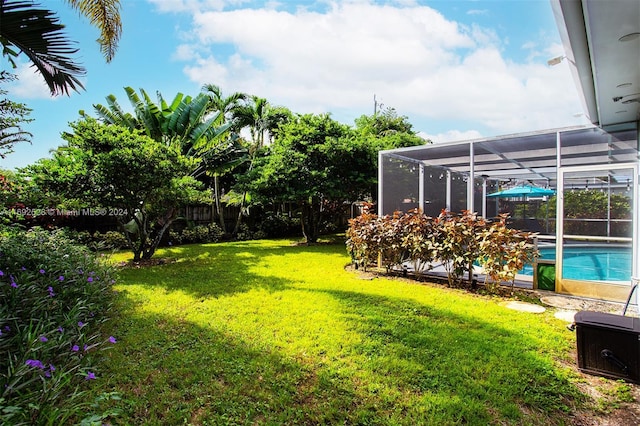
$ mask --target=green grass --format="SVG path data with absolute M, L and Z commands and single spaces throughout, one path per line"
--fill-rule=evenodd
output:
M 583 398 L 571 381 L 575 374 L 557 361 L 567 361 L 575 337 L 549 313 L 538 315 L 513 311 L 500 306 L 499 300 L 441 287 L 382 278 L 365 280 L 344 268 L 349 260 L 343 243 L 299 247 L 286 239 L 177 247 L 160 251 L 156 256 L 175 259 L 175 263 L 149 267 L 123 269 L 118 286 L 118 314 L 111 326 L 119 342 L 110 352 L 100 375 L 100 390 L 121 392 L 124 411 L 114 424 L 199 424 L 204 425 L 269 424 L 445 425 L 450 424 L 567 424 L 571 410 L 580 405 Z

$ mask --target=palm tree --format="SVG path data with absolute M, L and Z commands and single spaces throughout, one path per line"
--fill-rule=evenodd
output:
M 84 88 L 79 78 L 85 74 L 85 69 L 70 57 L 78 51 L 64 33 L 64 28 L 53 11 L 38 8 L 36 4 L 27 0 L 0 0 L 0 44 L 3 56 L 8 57 L 10 63 L 15 67 L 15 59 L 20 52 L 24 53 L 43 77 L 52 95 L 69 94 L 70 90 L 79 91 Z M 119 0 L 66 0 L 69 5 L 90 20 L 91 24 L 99 28 L 101 33 L 99 40 L 101 51 L 107 62 L 111 61 L 115 53 L 121 33 L 120 6 Z
M 249 173 L 253 168 L 254 162 L 258 154 L 265 145 L 265 142 L 269 142 L 278 125 L 290 119 L 291 113 L 288 109 L 279 107 L 273 108 L 266 99 L 258 97 L 254 95 L 247 104 L 236 109 L 235 114 L 236 125 L 242 128 L 248 128 L 250 132 L 251 138 L 250 145 L 248 149 L 249 157 Z M 240 200 L 240 210 L 233 233 L 237 235 L 242 219 L 243 210 L 247 199 L 247 192 L 245 189 Z
M 208 162 L 208 168 L 207 172 L 213 175 L 214 185 L 213 189 L 214 203 L 220 226 L 222 230 L 226 233 L 226 225 L 224 217 L 224 212 L 221 206 L 220 198 L 219 177 L 224 174 L 227 173 L 245 161 L 246 152 L 240 144 L 239 139 L 240 126 L 237 125 L 236 114 L 247 100 L 249 96 L 240 92 L 236 92 L 226 97 L 223 96 L 222 91 L 219 86 L 212 84 L 205 84 L 202 88 L 202 92 L 206 94 L 211 98 L 211 102 L 209 106 L 209 112 L 218 113 L 218 124 L 222 125 L 230 121 L 232 134 L 229 140 L 229 146 L 223 155 L 216 156 L 215 161 Z
M 211 102 L 208 107 L 208 112 L 217 112 L 222 113 L 218 116 L 219 124 L 224 124 L 229 121 L 234 121 L 236 116 L 236 111 L 242 107 L 243 103 L 247 101 L 249 97 L 245 93 L 235 92 L 228 96 L 223 96 L 222 91 L 219 86 L 212 84 L 204 84 L 201 91 L 209 96 L 211 100 Z M 236 131 L 240 129 L 232 129 Z

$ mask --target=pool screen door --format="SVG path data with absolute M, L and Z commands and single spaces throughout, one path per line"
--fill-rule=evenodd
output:
M 638 272 L 638 241 L 637 183 L 638 169 L 637 164 L 610 164 L 605 166 L 567 167 L 558 169 L 556 249 L 556 288 L 558 292 L 602 299 L 625 301 L 629 293 L 632 276 Z

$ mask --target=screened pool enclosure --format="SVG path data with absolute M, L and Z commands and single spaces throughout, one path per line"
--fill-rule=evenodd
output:
M 539 233 L 538 241 L 545 254 L 547 263 L 555 264 L 555 292 L 621 301 L 627 299 L 633 280 L 639 273 L 639 201 L 638 178 L 639 150 L 637 129 L 606 132 L 599 127 L 576 127 L 460 142 L 442 143 L 379 152 L 379 175 L 378 214 L 383 215 L 418 208 L 430 216 L 437 216 L 443 208 L 453 212 L 468 210 L 490 219 L 501 213 L 510 213 L 510 226 Z M 531 193 L 509 196 L 508 190 L 520 187 L 539 188 Z

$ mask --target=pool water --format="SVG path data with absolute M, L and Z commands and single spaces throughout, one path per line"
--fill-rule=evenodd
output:
M 600 281 L 623 281 L 628 282 L 631 278 L 631 247 L 576 246 L 571 247 L 565 247 L 563 250 L 563 278 L 568 279 Z M 555 247 L 539 247 L 540 259 L 555 260 Z M 520 273 L 524 275 L 533 275 L 533 269 L 531 265 L 526 265 Z

